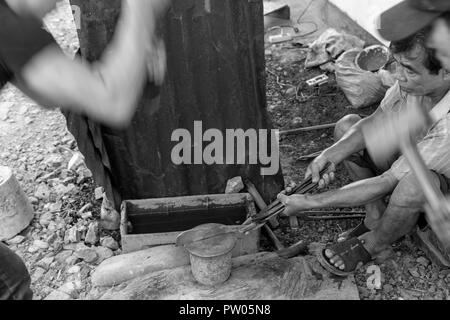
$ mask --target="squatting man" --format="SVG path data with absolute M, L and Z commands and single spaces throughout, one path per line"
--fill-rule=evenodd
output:
M 306 176 L 311 177 L 322 189 L 334 180 L 336 165 L 343 163 L 353 183 L 340 189 L 314 195 L 299 195 L 287 196 L 280 193 L 279 198 L 286 206 L 284 214 L 290 216 L 306 210 L 330 207 L 352 207 L 365 205 L 366 217 L 359 226 L 340 235 L 336 244 L 325 247 L 318 256 L 319 262 L 331 273 L 342 276 L 352 273 L 360 266 L 366 264 L 390 248 L 391 244 L 411 232 L 421 218 L 425 198 L 421 187 L 411 171 L 406 159 L 399 154 L 391 154 L 381 163 L 374 163 L 367 150 L 363 134 L 364 127 L 387 116 L 394 116 L 414 104 L 418 104 L 427 111 L 436 114 L 438 119 L 429 130 L 424 129 L 416 136 L 419 151 L 431 173 L 435 182 L 445 194 L 450 192 L 450 74 L 445 69 L 450 70 L 450 15 L 442 12 L 450 11 L 450 1 L 430 1 L 404 1 L 381 15 L 380 33 L 388 40 L 392 41 L 390 47 L 396 66 L 395 77 L 397 82 L 386 94 L 378 109 L 369 117 L 362 119 L 356 115 L 348 115 L 338 122 L 335 129 L 335 144 L 321 153 L 308 168 Z M 324 176 L 318 173 L 328 165 L 332 168 Z M 386 204 L 385 199 L 390 195 L 390 199 Z
M 42 28 L 42 20 L 45 15 L 54 9 L 58 0 L 0 0 L 0 89 L 9 81 L 42 106 L 58 107 L 86 115 L 92 119 L 107 125 L 118 128 L 126 127 L 131 122 L 140 96 L 147 79 L 161 85 L 166 69 L 166 59 L 164 45 L 155 35 L 156 21 L 169 4 L 170 0 L 123 0 L 121 19 L 112 41 L 103 57 L 94 64 L 89 64 L 67 57 L 61 50 L 52 36 Z M 0 242 L 0 300 L 14 300 L 31 299 L 30 277 L 21 259 Z

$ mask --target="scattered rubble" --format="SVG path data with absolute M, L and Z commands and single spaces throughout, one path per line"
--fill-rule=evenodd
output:
M 245 187 L 241 176 L 230 179 L 227 183 L 226 190 L 225 189 L 225 194 L 240 193 Z

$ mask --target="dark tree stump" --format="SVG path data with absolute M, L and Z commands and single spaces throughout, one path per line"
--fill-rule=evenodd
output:
M 250 179 L 256 186 L 267 201 L 271 201 L 284 186 L 281 170 L 275 176 L 260 176 L 260 165 L 174 165 L 171 160 L 172 148 L 178 143 L 170 141 L 174 129 L 183 128 L 189 130 L 193 136 L 194 121 L 202 121 L 204 131 L 210 128 L 220 129 L 224 134 L 226 129 L 265 129 L 272 128 L 266 111 L 263 12 L 262 0 L 172 0 L 172 6 L 160 25 L 160 32 L 165 41 L 168 55 L 168 73 L 164 85 L 159 88 L 149 82 L 139 104 L 139 108 L 130 128 L 121 132 L 104 127 L 77 115 L 66 113 L 69 129 L 77 139 L 80 149 L 84 154 L 98 184 L 105 186 L 110 195 L 114 190 L 116 206 L 123 199 L 133 199 L 223 193 L 228 179 L 239 175 Z M 72 4 L 81 7 L 81 28 L 79 32 L 82 56 L 89 61 L 97 60 L 111 39 L 120 10 L 120 0 L 71 0 Z

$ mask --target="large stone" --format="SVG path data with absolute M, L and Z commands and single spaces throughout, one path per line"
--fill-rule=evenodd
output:
M 227 183 L 227 184 L 225 192 L 227 194 L 238 193 L 242 191 L 245 187 L 242 178 L 240 177 L 241 176 L 230 179 Z
M 77 227 L 75 226 L 67 230 L 66 231 L 64 239 L 65 244 L 66 243 L 78 243 L 80 240 L 80 234 Z
M 101 212 L 100 225 L 103 229 L 113 231 L 118 230 L 120 226 L 120 215 L 115 209 L 112 203 L 105 196 L 102 203 Z
M 61 167 L 64 161 L 64 159 L 61 155 L 57 154 L 51 154 L 44 162 L 44 163 L 56 169 L 57 168 Z
M 166 269 L 170 269 L 190 264 L 189 255 L 185 249 L 171 245 L 166 246 L 161 246 L 122 255 L 116 256 L 106 260 L 97 267 L 91 278 L 94 285 L 99 286 L 110 286 L 117 285 L 121 283 L 149 273 Z
M 101 240 L 101 245 L 104 247 L 106 247 L 114 251 L 119 249 L 119 244 L 110 236 L 106 237 Z
M 55 300 L 53 301 L 60 300 L 72 300 L 72 297 L 68 294 L 59 290 L 55 290 L 47 296 L 44 300 Z
M 83 155 L 79 152 L 76 152 L 72 157 L 68 164 L 68 170 L 76 171 L 80 166 L 85 166 L 85 159 Z
M 88 230 L 85 239 L 85 243 L 95 245 L 99 240 L 99 226 L 98 222 L 93 222 L 89 225 Z
M 96 264 L 99 264 L 108 259 L 114 256 L 114 254 L 112 250 L 108 248 L 104 247 L 95 247 L 95 250 L 98 256 L 98 258 L 96 262 Z
M 48 227 L 51 222 L 52 222 L 54 218 L 54 214 L 51 212 L 47 212 L 43 214 L 42 214 L 40 218 L 39 219 L 39 223 L 44 227 Z
M 73 251 L 71 250 L 64 250 L 56 255 L 55 259 L 60 263 L 64 263 L 66 260 L 68 258 L 73 255 Z
M 46 270 L 48 270 L 49 269 L 51 264 L 54 262 L 55 258 L 53 257 L 46 257 L 37 262 L 37 266 L 38 266 Z
M 40 184 L 37 188 L 34 195 L 36 198 L 41 200 L 48 201 L 50 197 L 51 193 L 50 188 L 45 184 Z
M 95 250 L 90 248 L 85 249 L 79 250 L 75 252 L 75 256 L 83 260 L 88 263 L 92 263 L 96 261 L 98 257 L 98 256 Z
M 17 245 L 22 243 L 26 238 L 23 236 L 19 235 L 7 241 L 8 245 Z

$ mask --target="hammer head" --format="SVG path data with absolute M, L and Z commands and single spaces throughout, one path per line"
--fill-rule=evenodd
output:
M 388 163 L 394 156 L 399 154 L 402 144 L 414 142 L 418 134 L 429 128 L 432 123 L 431 117 L 422 106 L 421 100 L 418 96 L 417 98 L 408 99 L 409 105 L 404 111 L 396 113 L 386 113 L 364 125 L 363 132 L 366 147 L 374 162 L 381 168 L 386 168 Z

